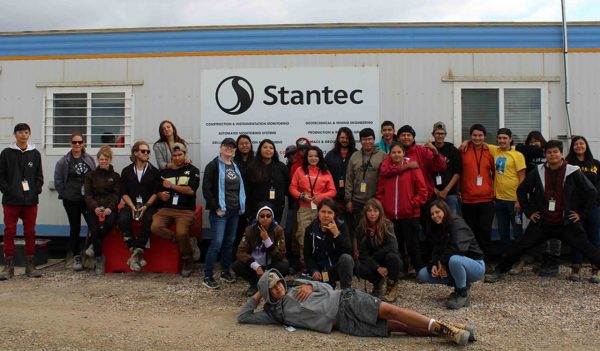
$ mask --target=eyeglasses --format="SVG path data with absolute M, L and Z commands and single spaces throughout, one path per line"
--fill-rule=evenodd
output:
M 76 140 L 70 142 L 72 143 L 70 144 L 75 145 L 81 145 L 85 142 L 81 141 L 74 141 Z
M 137 151 L 141 152 L 143 154 L 150 154 L 151 151 L 147 149 L 141 149 Z
M 260 214 L 259 217 L 262 218 L 270 218 L 273 216 L 269 213 L 267 214 Z

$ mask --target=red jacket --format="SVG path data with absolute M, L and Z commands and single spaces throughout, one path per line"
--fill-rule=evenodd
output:
M 447 166 L 445 157 L 440 153 L 434 155 L 432 151 L 421 145 L 415 144 L 406 151 L 405 156 L 409 160 L 418 162 L 419 166 L 427 187 L 427 198 L 429 199 L 434 193 L 434 188 L 435 188 L 432 175 L 438 172 L 442 173 L 445 171 Z
M 420 206 L 426 203 L 428 197 L 428 193 L 425 181 L 421 169 L 413 169 L 401 170 L 401 166 L 393 164 L 389 155 L 383 162 L 380 167 L 380 173 L 376 197 L 382 204 L 386 215 L 388 219 L 393 220 L 409 218 L 418 218 L 420 215 Z M 412 163 L 417 161 L 408 161 Z
M 289 189 L 290 193 L 294 199 L 299 199 L 302 192 L 311 194 L 310 182 L 314 185 L 313 192 L 313 196 L 317 196 L 319 202 L 326 198 L 334 199 L 337 193 L 337 191 L 332 177 L 328 170 L 326 173 L 321 173 L 319 169 L 315 166 L 308 166 L 309 177 L 306 175 L 302 167 L 298 168 L 293 175 Z M 310 203 L 306 201 L 299 201 L 301 207 L 311 207 Z

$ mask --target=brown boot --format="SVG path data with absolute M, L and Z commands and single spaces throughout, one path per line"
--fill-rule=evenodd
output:
M 579 282 L 581 280 L 580 271 L 581 268 L 581 264 L 573 264 L 571 274 L 570 274 L 568 279 L 571 281 L 575 282 Z
M 470 332 L 456 327 L 449 323 L 447 323 L 440 321 L 434 320 L 431 324 L 430 331 L 436 335 L 441 336 L 457 344 L 457 345 L 464 346 L 468 341 L 470 336 Z
M 191 276 L 193 268 L 193 261 L 192 257 L 182 257 L 182 268 L 181 275 L 183 278 L 187 278 Z
M 383 297 L 383 300 L 388 303 L 394 303 L 397 299 L 399 291 L 399 285 L 397 281 L 395 282 L 391 280 L 387 280 L 387 286 L 386 293 Z
M 596 284 L 600 284 L 600 276 L 599 271 L 597 266 L 593 265 L 592 266 L 592 270 L 590 280 L 591 283 Z
M 469 331 L 470 335 L 468 340 L 469 342 L 473 342 L 476 341 L 475 333 L 476 329 L 475 325 L 469 324 L 456 323 L 452 322 L 454 323 L 448 323 L 457 328 L 464 330 Z
M 0 281 L 7 280 L 14 277 L 14 263 L 13 258 L 14 257 L 10 256 L 8 257 L 4 257 L 4 266 L 3 266 L 1 271 L 0 272 Z
M 27 256 L 26 259 L 26 267 L 25 272 L 28 277 L 33 278 L 37 278 L 42 277 L 42 275 L 41 271 L 37 270 L 34 263 L 34 256 Z

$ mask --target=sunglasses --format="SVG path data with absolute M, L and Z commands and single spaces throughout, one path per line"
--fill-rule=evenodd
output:
M 146 149 L 141 149 L 137 151 L 141 152 L 139 153 L 146 154 L 150 154 L 151 151 Z
M 81 141 L 71 141 L 71 144 L 74 145 L 81 145 L 85 142 Z
M 258 216 L 261 218 L 270 218 L 273 216 L 270 214 L 262 214 Z

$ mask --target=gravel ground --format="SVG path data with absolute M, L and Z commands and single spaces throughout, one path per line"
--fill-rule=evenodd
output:
M 36 280 L 20 277 L 0 284 L 0 349 L 55 350 L 103 349 L 162 350 L 214 349 L 218 350 L 257 349 L 391 350 L 396 349 L 437 350 L 454 349 L 452 345 L 438 338 L 414 337 L 398 334 L 388 338 L 358 338 L 336 333 L 329 335 L 300 330 L 291 333 L 279 326 L 253 326 L 236 324 L 236 314 L 246 300 L 243 294 L 246 288 L 245 283 L 226 284 L 219 290 L 210 290 L 201 286 L 201 267 L 197 266 L 192 279 L 183 279 L 176 275 L 158 274 L 111 274 L 98 278 L 90 271 L 73 273 L 61 264 L 43 270 L 46 276 Z M 510 277 L 496 284 L 477 283 L 473 286 L 471 307 L 457 311 L 445 310 L 443 300 L 451 292 L 449 287 L 416 284 L 412 281 L 403 281 L 398 305 L 414 309 L 426 315 L 451 321 L 467 321 L 476 325 L 478 341 L 465 347 L 471 350 L 560 350 L 564 349 L 598 350 L 600 346 L 600 286 L 586 282 L 574 283 L 566 281 L 568 268 L 563 266 L 558 278 L 539 278 L 528 270 L 523 276 Z M 364 282 L 355 281 L 355 287 L 364 289 Z M 589 277 L 589 268 L 585 268 L 583 278 Z

